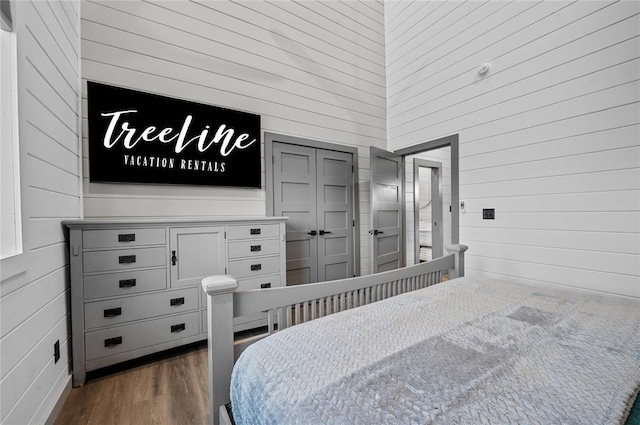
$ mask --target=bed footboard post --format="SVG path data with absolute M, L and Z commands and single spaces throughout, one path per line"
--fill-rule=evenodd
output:
M 207 295 L 208 341 L 209 402 L 210 410 L 210 424 L 215 425 L 220 425 L 219 409 L 230 402 L 230 383 L 232 370 L 234 363 L 233 304 L 233 294 L 239 286 L 237 280 L 231 276 L 211 276 L 202 280 L 202 286 Z
M 460 244 L 445 245 L 445 249 L 449 252 L 454 254 L 454 258 L 455 262 L 454 268 L 449 270 L 449 279 L 451 279 L 464 276 L 464 253 L 468 248 L 468 246 Z

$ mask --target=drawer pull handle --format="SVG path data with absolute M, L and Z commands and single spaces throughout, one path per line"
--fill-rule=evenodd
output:
M 185 323 L 181 323 L 183 324 L 173 325 L 171 327 L 171 333 L 175 333 L 177 332 L 184 331 L 186 328 Z
M 261 264 L 254 264 L 250 266 L 251 271 L 257 271 L 261 270 Z
M 136 255 L 128 255 L 126 256 L 119 256 L 119 264 L 126 264 L 135 263 L 136 261 Z
M 253 235 L 260 235 L 261 233 L 261 229 L 259 228 L 254 228 L 250 229 L 250 234 Z
M 174 298 L 170 300 L 170 304 L 171 306 L 175 306 L 184 305 L 185 302 L 184 297 L 179 297 L 181 298 Z
M 135 234 L 131 233 L 133 234 L 119 234 L 118 237 L 118 242 L 131 242 L 135 241 Z
M 120 336 L 118 337 L 106 339 L 104 341 L 104 345 L 106 348 L 111 347 L 113 347 L 122 344 L 122 337 Z
M 122 288 L 126 288 L 135 287 L 136 285 L 136 279 L 135 278 L 133 279 L 120 280 L 119 283 L 119 287 Z
M 176 251 L 172 251 L 172 255 L 171 260 L 172 265 L 175 266 L 177 262 L 177 260 Z
M 251 248 L 251 252 L 257 252 L 261 251 L 261 245 L 252 245 Z
M 118 308 L 106 309 L 104 311 L 104 316 L 105 318 L 114 317 L 118 316 L 122 314 L 122 310 L 119 306 Z
M 271 288 L 271 283 L 263 283 L 265 284 L 261 284 L 260 287 L 262 289 L 266 289 Z

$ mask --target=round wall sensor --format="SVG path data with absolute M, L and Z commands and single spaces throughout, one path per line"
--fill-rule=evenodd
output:
M 477 71 L 478 75 L 483 76 L 485 76 L 489 71 L 491 67 L 491 64 L 489 63 L 484 63 L 479 67 Z

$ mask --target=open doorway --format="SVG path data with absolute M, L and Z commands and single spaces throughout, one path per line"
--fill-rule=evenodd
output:
M 458 135 L 456 134 L 392 152 L 371 148 L 371 230 L 372 268 L 374 273 L 416 263 L 416 253 L 419 261 L 419 249 L 415 247 L 419 240 L 419 234 L 416 238 L 416 226 L 419 233 L 419 222 L 414 216 L 413 176 L 414 172 L 410 162 L 413 156 L 420 154 L 421 159 L 431 160 L 442 163 L 442 217 L 438 223 L 442 230 L 442 247 L 459 242 L 458 148 Z M 387 243 L 391 236 L 398 235 L 392 245 Z M 402 220 L 391 219 L 402 215 Z M 385 221 L 383 214 L 388 216 Z M 432 258 L 436 258 L 433 251 Z
M 443 229 L 442 182 L 442 163 L 413 157 L 413 195 L 414 263 L 420 263 L 430 261 L 443 255 Z M 410 213 L 407 211 L 408 218 Z

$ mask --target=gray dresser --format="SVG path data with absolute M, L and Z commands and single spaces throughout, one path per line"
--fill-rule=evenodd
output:
M 84 384 L 86 372 L 163 350 L 205 339 L 207 335 L 206 298 L 200 284 L 203 277 L 219 274 L 229 274 L 238 279 L 240 290 L 286 286 L 285 247 L 285 217 L 269 217 L 260 219 L 243 220 L 239 219 L 184 221 L 113 221 L 79 220 L 62 222 L 68 228 L 71 286 L 72 318 L 73 386 Z M 234 328 L 239 331 L 265 325 L 266 319 L 263 314 L 235 319 Z

